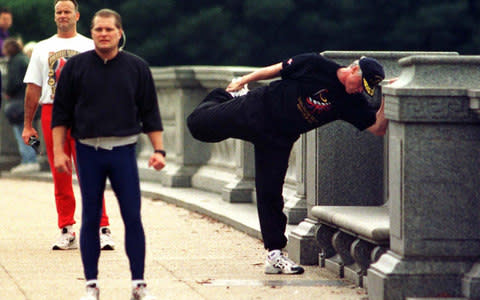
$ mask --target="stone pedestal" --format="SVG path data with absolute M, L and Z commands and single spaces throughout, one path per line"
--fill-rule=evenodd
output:
M 385 201 L 385 181 L 386 183 L 384 160 L 384 138 L 374 136 L 368 132 L 360 132 L 350 124 L 342 121 L 337 121 L 321 127 L 304 135 L 305 152 L 304 157 L 305 170 L 301 173 L 305 174 L 305 185 L 307 217 L 315 221 L 311 213 L 311 208 L 318 205 L 373 206 L 382 205 Z M 388 79 L 400 75 L 400 68 L 397 63 L 400 58 L 416 54 L 429 54 L 422 52 L 388 52 L 366 51 L 324 51 L 323 55 L 343 65 L 347 65 L 364 55 L 378 59 L 384 67 Z M 378 107 L 381 99 L 381 93 L 376 93 L 375 98 L 370 99 L 371 104 Z M 457 55 L 458 53 L 451 52 L 442 54 Z
M 480 118 L 469 109 L 468 89 L 480 86 L 480 57 L 472 56 L 449 57 L 445 56 L 414 56 L 399 60 L 403 71 L 398 81 L 383 89 L 386 101 L 386 117 L 390 120 L 388 133 L 389 153 L 388 166 L 390 213 L 390 251 L 380 257 L 379 261 L 371 266 L 368 272 L 369 299 L 403 299 L 407 297 L 433 297 L 444 295 L 455 297 L 462 296 L 462 290 L 470 290 L 475 293 L 475 272 L 464 278 L 464 274 L 471 269 L 480 252 L 480 193 L 479 189 L 480 183 Z M 471 298 L 479 298 L 478 294 L 472 294 Z
M 222 200 L 233 203 L 238 203 L 253 202 L 252 197 L 255 187 L 254 154 L 254 148 L 252 144 L 239 140 L 235 140 L 236 145 L 235 150 L 235 160 L 236 170 L 235 174 L 236 176 L 234 181 L 228 183 L 222 190 Z
M 288 254 L 291 259 L 301 264 L 306 265 L 311 265 L 318 264 L 318 253 L 320 252 L 320 248 L 315 236 L 317 230 L 317 226 L 315 221 L 307 218 L 297 226 L 297 227 L 289 236 L 287 247 Z
M 305 181 L 306 163 L 306 136 L 303 134 L 295 144 L 292 152 L 294 163 L 291 167 L 295 168 L 294 173 L 295 174 L 294 187 L 290 191 L 290 195 L 284 188 L 284 199 L 285 201 L 284 212 L 287 216 L 288 224 L 298 224 L 307 217 L 306 185 Z

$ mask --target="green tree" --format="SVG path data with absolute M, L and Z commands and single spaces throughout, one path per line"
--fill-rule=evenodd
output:
M 380 50 L 457 51 L 463 54 L 476 54 L 480 46 L 480 3 L 476 0 L 406 0 L 402 1 L 376 0 L 357 1 L 353 0 L 222 0 L 199 0 L 195 1 L 179 0 L 80 0 L 81 19 L 78 25 L 79 32 L 88 36 L 91 18 L 98 9 L 108 7 L 118 11 L 122 16 L 127 39 L 126 49 L 143 57 L 152 65 L 160 66 L 177 65 L 250 65 L 257 66 L 275 63 L 284 58 L 302 52 L 333 50 Z M 14 24 L 11 30 L 12 34 L 21 35 L 24 41 L 43 39 L 55 33 L 55 25 L 53 21 L 53 0 L 3 0 L 1 4 L 11 8 L 14 16 Z

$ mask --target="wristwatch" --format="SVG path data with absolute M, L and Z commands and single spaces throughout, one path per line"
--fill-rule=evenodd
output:
M 165 158 L 166 156 L 166 152 L 167 151 L 163 150 L 156 149 L 155 151 L 154 149 L 154 153 L 159 153 L 163 155 Z

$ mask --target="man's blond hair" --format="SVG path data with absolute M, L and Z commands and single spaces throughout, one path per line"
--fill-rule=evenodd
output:
M 76 11 L 78 11 L 79 5 L 77 1 L 75 0 L 55 0 L 54 6 L 58 5 L 57 4 L 57 3 L 65 1 L 69 1 L 73 3 Z

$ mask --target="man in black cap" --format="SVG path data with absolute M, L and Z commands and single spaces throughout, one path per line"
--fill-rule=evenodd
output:
M 283 212 L 283 202 L 282 191 L 290 153 L 294 143 L 302 133 L 336 120 L 347 121 L 360 130 L 368 130 L 376 135 L 384 135 L 387 127 L 387 121 L 384 117 L 383 100 L 378 110 L 372 108 L 363 92 L 373 96 L 375 87 L 385 78 L 384 69 L 375 59 L 364 57 L 345 67 L 316 53 L 309 53 L 295 56 L 273 65 L 261 68 L 240 78 L 233 80 L 226 89 L 216 89 L 209 93 L 206 97 L 187 119 L 188 126 L 194 138 L 206 142 L 218 142 L 228 138 L 239 138 L 253 143 L 255 150 L 255 173 L 257 204 L 261 230 L 265 248 L 269 251 L 265 263 L 265 274 L 300 274 L 304 272 L 303 268 L 284 256 L 282 250 L 287 244 L 285 233 L 287 219 Z M 247 84 L 253 81 L 271 79 L 281 75 L 281 80 L 272 81 L 269 85 L 248 91 Z

